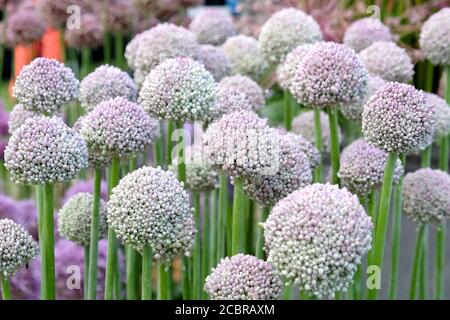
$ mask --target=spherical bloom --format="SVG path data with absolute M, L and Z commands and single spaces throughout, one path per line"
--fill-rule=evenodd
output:
M 362 130 L 365 140 L 375 146 L 389 153 L 406 154 L 415 150 L 422 150 L 430 143 L 434 130 L 436 116 L 435 107 L 427 103 L 423 94 L 412 86 L 406 84 L 394 83 L 389 83 L 374 94 L 366 104 L 362 116 Z
M 24 109 L 48 115 L 54 114 L 58 110 L 74 99 L 78 98 L 78 87 L 79 83 L 71 69 L 54 59 L 40 58 L 36 58 L 30 64 L 23 67 L 15 82 L 13 89 L 13 96 L 22 104 Z
M 252 112 L 246 111 L 237 111 L 226 115 L 211 124 L 207 129 L 202 138 L 203 150 L 205 157 L 213 167 L 233 177 L 242 177 L 249 178 L 264 175 L 269 175 L 278 172 L 280 162 L 279 155 L 279 145 L 278 136 L 268 127 L 267 120 L 260 118 Z
M 282 289 L 282 284 L 280 279 L 276 274 L 271 264 L 250 255 L 238 254 L 231 257 L 227 257 L 221 260 L 217 266 L 213 268 L 211 274 L 205 279 L 205 290 L 213 300 L 276 300 L 281 293 Z
M 359 196 L 363 196 L 368 194 L 375 189 L 380 189 L 383 183 L 384 171 L 388 155 L 383 151 L 369 144 L 362 139 L 358 139 L 343 149 L 340 159 L 340 168 L 338 174 L 342 186 L 346 188 L 351 192 Z M 399 182 L 403 174 L 403 166 L 398 158 L 394 170 L 394 185 Z
M 205 69 L 209 71 L 213 76 L 216 81 L 219 81 L 223 78 L 231 74 L 231 69 L 229 61 L 221 47 L 217 47 L 210 45 L 201 45 L 198 50 L 195 58 L 204 65 Z
M 45 31 L 45 25 L 41 18 L 38 14 L 36 10 L 19 10 L 14 13 L 8 17 L 6 28 L 7 36 L 6 34 L 6 39 L 9 39 L 8 44 L 12 46 L 23 45 L 29 45 L 36 41 L 40 40 Z
M 100 11 L 104 25 L 105 30 L 114 33 L 119 33 L 130 34 L 136 26 L 137 22 L 137 16 L 138 14 L 132 2 L 127 0 L 112 0 L 107 3 Z
M 96 167 L 102 167 L 115 157 L 123 158 L 141 151 L 154 140 L 153 139 L 159 135 L 159 123 L 147 114 L 140 105 L 129 101 L 122 97 L 119 97 L 102 102 L 82 119 L 79 130 L 80 134 L 86 142 L 89 152 L 89 160 L 90 164 Z
M 68 200 L 77 194 L 82 193 L 88 193 L 93 194 L 94 188 L 94 183 L 93 179 L 89 180 L 79 180 L 77 181 L 73 184 L 65 191 L 64 196 L 61 203 L 65 204 Z M 108 192 L 107 188 L 106 181 L 102 180 L 101 182 L 100 193 L 100 198 L 104 200 L 105 201 L 107 201 L 108 196 Z
M 38 245 L 22 226 L 9 219 L 0 219 L 0 274 L 4 277 L 8 278 L 16 272 L 21 267 L 29 263 L 38 253 Z
M 440 224 L 446 220 L 450 215 L 450 176 L 446 172 L 439 170 L 435 170 L 428 168 L 424 168 L 408 174 L 404 177 L 402 195 L 403 193 L 403 212 L 414 221 L 419 224 L 433 223 L 434 224 Z
M 94 14 L 89 13 L 85 13 L 81 15 L 80 22 L 80 28 L 73 28 L 65 30 L 65 40 L 68 46 L 74 48 L 91 48 L 93 49 L 98 47 L 102 44 L 103 38 L 103 32 L 99 17 Z
M 66 182 L 78 175 L 80 171 L 86 168 L 88 163 L 88 155 L 86 145 L 80 135 L 66 125 L 60 118 L 54 117 L 50 118 L 42 116 L 29 119 L 19 128 L 12 134 L 5 152 L 5 165 L 9 172 L 13 181 L 17 183 L 28 184 L 40 184 Z
M 195 224 L 192 212 L 189 203 L 189 196 L 172 172 L 150 167 L 143 167 L 125 176 L 113 190 L 107 208 L 108 225 L 114 230 L 119 240 L 141 251 L 146 246 L 152 246 L 154 258 L 169 263 L 173 257 L 180 255 L 185 255 L 189 256 L 194 244 Z
M 355 121 L 359 123 L 361 122 L 361 118 L 365 103 L 369 100 L 369 98 L 373 95 L 386 84 L 386 81 L 379 77 L 375 76 L 369 76 L 368 81 L 368 90 L 363 100 L 359 101 L 356 103 L 344 104 L 340 106 L 340 110 L 343 116 L 350 120 Z
M 170 119 L 183 122 L 188 121 L 202 121 L 207 120 L 216 98 L 216 84 L 212 75 L 199 63 L 187 57 L 180 57 L 166 60 L 151 71 L 147 77 L 140 92 L 139 100 L 145 110 L 156 118 L 163 119 Z
M 223 46 L 224 51 L 231 65 L 232 73 L 237 74 L 245 75 L 258 82 L 266 76 L 269 70 L 269 65 L 262 55 L 259 49 L 257 40 L 251 37 L 243 35 L 237 35 L 239 36 L 234 36 L 227 39 Z
M 290 81 L 290 91 L 301 104 L 312 107 L 321 107 L 338 106 L 349 103 L 355 103 L 362 100 L 367 93 L 368 72 L 359 58 L 352 49 L 350 49 L 343 45 L 332 42 L 323 42 L 315 45 L 303 59 Z
M 10 134 L 13 134 L 27 119 L 32 118 L 38 117 L 41 115 L 33 111 L 31 111 L 25 110 L 22 104 L 17 104 L 10 113 L 9 115 L 8 124 L 8 129 Z
M 303 59 L 311 50 L 314 46 L 314 44 L 304 44 L 297 47 L 289 53 L 283 63 L 278 67 L 277 74 L 279 83 L 282 88 L 286 90 L 290 87 L 290 83 L 292 78 L 294 77 L 295 73 Z
M 419 41 L 420 47 L 425 56 L 434 64 L 439 65 L 450 65 L 450 28 L 449 24 L 450 16 L 450 8 L 443 8 L 438 12 L 430 16 L 426 22 L 423 25 L 421 29 Z
M 265 23 L 262 27 L 259 37 L 259 46 L 264 57 L 272 64 L 278 64 L 284 61 L 286 55 L 299 45 L 317 42 L 322 40 L 322 34 L 319 24 L 310 16 L 300 10 L 292 8 L 288 8 L 279 11 L 273 14 Z
M 123 97 L 130 101 L 136 101 L 137 97 L 137 89 L 131 77 L 127 73 L 116 67 L 107 65 L 102 65 L 97 68 L 82 80 L 80 86 L 80 98 L 81 106 L 86 109 L 87 112 L 91 111 L 100 103 L 107 100 L 118 97 Z
M 414 71 L 414 67 L 411 59 L 405 50 L 392 42 L 382 41 L 377 41 L 365 49 L 360 52 L 360 57 L 370 74 L 380 77 L 387 81 L 395 81 L 404 83 L 408 83 L 413 79 Z
M 359 202 L 358 198 L 345 189 L 339 189 L 337 185 L 323 184 L 315 184 L 296 191 L 280 201 L 272 210 L 264 226 L 265 246 L 268 256 L 267 261 L 273 264 L 278 273 L 289 282 L 299 286 L 301 290 L 319 297 L 333 297 L 335 293 L 345 291 L 353 279 L 354 274 L 363 257 L 370 249 L 373 226 L 369 217 Z
M 312 111 L 300 112 L 302 113 L 293 119 L 292 126 L 292 131 L 297 134 L 300 135 L 315 145 L 315 135 L 314 112 Z M 323 152 L 330 153 L 331 149 L 331 142 L 329 126 L 329 119 L 327 114 L 323 112 L 320 112 L 320 120 L 321 126 L 322 142 Z M 341 144 L 343 135 L 339 128 L 339 141 Z
M 357 20 L 350 25 L 345 32 L 343 40 L 344 44 L 358 52 L 368 47 L 375 42 L 380 41 L 394 41 L 394 37 L 389 28 L 385 25 L 378 19 L 368 17 Z
M 37 8 L 42 16 L 43 16 L 47 24 L 51 27 L 56 28 L 62 26 L 66 23 L 68 16 L 67 9 L 70 4 L 70 0 L 41 0 L 37 2 Z
M 226 114 L 236 111 L 252 111 L 256 112 L 260 110 L 264 104 L 264 93 L 260 86 L 254 81 L 248 77 L 240 75 L 236 75 L 234 76 L 226 77 L 219 82 L 217 89 L 217 99 L 211 111 L 211 119 L 217 119 Z
M 135 67 L 135 59 L 137 50 L 140 44 L 140 40 L 142 39 L 144 35 L 150 32 L 150 30 L 147 30 L 142 32 L 135 35 L 126 46 L 124 55 L 127 62 L 129 68 L 134 69 Z
M 298 134 L 296 134 L 292 132 L 284 132 L 288 139 L 292 140 L 296 145 L 306 156 L 309 162 L 309 164 L 311 168 L 311 170 L 313 170 L 320 164 L 321 156 L 320 152 L 319 151 L 315 146 L 315 145 L 302 136 Z
M 433 104 L 436 108 L 436 123 L 434 133 L 434 139 L 436 142 L 450 134 L 450 107 L 445 100 L 438 95 L 424 92 L 425 97 L 428 103 Z
M 234 36 L 237 32 L 230 14 L 222 10 L 212 9 L 206 9 L 198 14 L 192 21 L 189 26 L 189 29 L 196 35 L 198 42 L 202 44 L 221 45 L 226 41 L 228 37 Z

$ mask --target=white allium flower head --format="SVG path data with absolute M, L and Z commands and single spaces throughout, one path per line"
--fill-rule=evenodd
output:
M 12 133 L 21 126 L 27 119 L 41 116 L 40 114 L 33 111 L 29 111 L 24 109 L 23 105 L 19 103 L 19 104 L 15 105 L 13 109 L 9 114 L 8 121 L 8 129 L 10 134 L 14 134 Z
M 348 27 L 344 35 L 343 42 L 344 44 L 358 52 L 368 47 L 375 42 L 380 41 L 395 41 L 394 36 L 391 32 L 389 28 L 385 25 L 378 19 L 370 17 L 366 17 L 355 21 Z
M 433 104 L 436 108 L 436 114 L 437 118 L 434 133 L 434 139 L 436 142 L 450 134 L 450 107 L 444 99 L 439 96 L 435 94 L 424 92 L 425 97 L 428 103 Z
M 130 68 L 134 70 L 136 66 L 135 63 L 136 54 L 140 44 L 140 40 L 146 36 L 144 35 L 150 34 L 151 29 L 150 29 L 137 34 L 131 40 L 126 46 L 124 55 L 126 60 L 129 67 Z
M 237 32 L 230 14 L 222 10 L 214 9 L 205 9 L 196 16 L 189 25 L 189 29 L 195 34 L 199 43 L 203 44 L 220 45 L 224 43 L 228 37 L 234 36 Z
M 286 90 L 290 87 L 290 82 L 303 59 L 310 51 L 314 46 L 314 44 L 304 44 L 298 46 L 287 55 L 283 63 L 278 66 L 277 72 L 278 80 L 281 87 Z
M 438 12 L 430 16 L 426 22 L 423 25 L 421 29 L 419 41 L 420 47 L 425 56 L 435 65 L 450 65 L 450 8 L 443 8 Z
M 225 77 L 231 75 L 231 67 L 230 63 L 227 58 L 222 47 L 218 47 L 210 45 L 201 45 L 198 50 L 195 59 L 203 64 L 206 70 L 208 70 L 213 76 L 216 81 L 220 81 Z
M 369 217 L 359 202 L 358 197 L 345 189 L 340 189 L 337 185 L 323 184 L 313 184 L 296 191 L 280 201 L 273 208 L 269 217 L 264 225 L 265 247 L 268 257 L 267 261 L 272 263 L 278 274 L 288 283 L 296 285 L 302 290 L 318 297 L 334 297 L 335 293 L 345 291 L 350 284 L 363 256 L 370 250 L 373 225 Z

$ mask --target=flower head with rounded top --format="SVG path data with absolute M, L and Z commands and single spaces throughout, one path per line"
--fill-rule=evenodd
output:
M 227 57 L 226 56 L 223 49 L 221 47 L 217 47 L 210 45 L 201 45 L 198 50 L 195 58 L 204 65 L 205 69 L 209 71 L 213 76 L 216 81 L 219 81 L 223 78 L 231 74 L 231 67 Z
M 41 115 L 33 111 L 29 111 L 24 109 L 23 105 L 19 103 L 19 104 L 15 105 L 12 111 L 10 112 L 8 122 L 8 129 L 10 134 L 13 134 L 15 130 L 17 130 L 27 119 L 41 116 Z
M 450 134 L 450 107 L 444 99 L 439 96 L 435 94 L 424 92 L 425 97 L 428 103 L 433 104 L 436 108 L 436 123 L 434 131 L 434 139 L 436 142 Z
M 189 28 L 196 36 L 199 43 L 203 44 L 220 45 L 224 43 L 228 37 L 234 36 L 237 32 L 230 14 L 222 10 L 212 9 L 206 9 L 198 14 L 192 21 L 189 26 Z
M 34 42 L 39 41 L 44 33 L 46 28 L 44 23 L 36 10 L 17 10 L 16 12 L 9 16 L 7 21 L 6 28 L 7 36 L 6 34 L 6 39 L 8 39 L 8 45 L 14 46 L 21 45 L 30 45 Z
M 66 23 L 68 16 L 67 9 L 70 4 L 70 0 L 41 0 L 37 2 L 37 8 L 40 13 L 44 18 L 46 22 L 50 27 L 57 28 L 62 26 Z
M 105 30 L 114 33 L 130 34 L 136 26 L 137 22 L 137 11 L 135 7 L 131 1 L 125 0 L 112 0 L 99 11 L 102 16 L 102 20 L 104 24 Z
M 99 17 L 97 15 L 90 13 L 85 13 L 81 15 L 79 28 L 73 28 L 65 30 L 65 40 L 68 46 L 76 49 L 83 48 L 89 48 L 93 49 L 98 47 L 102 44 L 103 38 L 103 32 Z
M 127 62 L 129 68 L 134 69 L 135 69 L 135 63 L 136 53 L 138 48 L 140 44 L 140 41 L 145 35 L 146 34 L 150 33 L 150 29 L 137 34 L 129 41 L 125 48 L 125 52 L 124 55 Z
M 380 41 L 394 41 L 394 37 L 389 28 L 385 25 L 378 19 L 370 17 L 368 17 L 357 20 L 350 25 L 345 32 L 343 40 L 344 44 L 358 52 L 368 47 L 375 42 Z
M 323 184 L 315 184 L 303 188 L 294 192 L 276 204 L 264 225 L 265 247 L 268 257 L 267 261 L 273 264 L 278 274 L 285 278 L 288 283 L 298 285 L 300 289 L 319 297 L 333 297 L 335 293 L 345 291 L 351 282 L 363 256 L 369 251 L 370 247 L 373 227 L 370 218 L 361 205 L 357 197 L 345 189 L 340 189 L 337 185 Z
M 430 16 L 426 22 L 423 25 L 421 29 L 419 41 L 420 47 L 425 56 L 434 64 L 439 65 L 450 65 L 450 13 L 450 8 L 443 8 L 438 12 Z
M 297 47 L 288 54 L 287 54 L 286 58 L 282 64 L 278 67 L 277 72 L 278 80 L 280 85 L 284 90 L 289 89 L 291 80 L 294 77 L 295 73 L 303 59 L 310 51 L 314 46 L 314 44 L 304 44 Z
M 300 149 L 306 156 L 308 159 L 311 170 L 314 170 L 320 163 L 321 155 L 319 151 L 315 146 L 315 145 L 299 134 L 296 134 L 292 132 L 285 132 L 282 134 L 285 134 L 287 138 L 293 141 Z

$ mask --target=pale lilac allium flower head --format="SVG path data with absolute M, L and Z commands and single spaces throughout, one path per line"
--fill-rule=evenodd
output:
M 80 28 L 73 28 L 65 30 L 65 40 L 68 46 L 75 49 L 86 48 L 94 49 L 102 45 L 103 37 L 104 32 L 101 25 L 100 19 L 97 15 L 89 13 L 85 13 L 81 15 Z
M 66 22 L 69 15 L 67 12 L 67 9 L 70 5 L 72 1 L 68 0 L 41 0 L 37 2 L 37 8 L 40 13 L 44 18 L 47 24 L 51 27 L 57 28 L 63 26 Z
M 18 10 L 8 17 L 6 28 L 6 39 L 8 39 L 8 44 L 12 46 L 23 45 L 29 45 L 35 42 L 40 40 L 46 29 L 44 23 L 36 10 Z
M 439 65 L 450 65 L 450 8 L 443 8 L 438 12 L 430 16 L 426 22 L 423 25 L 421 29 L 419 41 L 420 47 L 425 56 L 434 64 Z
M 125 52 L 124 55 L 128 65 L 128 67 L 134 70 L 135 68 L 135 63 L 136 53 L 138 48 L 140 44 L 140 40 L 142 39 L 144 35 L 150 33 L 150 29 L 137 34 L 129 41 L 125 48 Z
M 104 25 L 105 30 L 112 33 L 131 34 L 135 27 L 137 23 L 137 17 L 138 13 L 135 7 L 131 1 L 127 0 L 112 0 L 105 4 L 100 11 Z
M 349 26 L 345 32 L 343 40 L 344 44 L 358 52 L 368 47 L 375 42 L 380 41 L 395 41 L 394 36 L 391 32 L 389 28 L 385 25 L 378 19 L 370 17 L 366 17 L 355 21 Z
M 438 142 L 442 138 L 447 137 L 450 133 L 450 107 L 444 99 L 439 96 L 435 94 L 424 92 L 425 97 L 428 103 L 433 104 L 436 108 L 436 114 L 437 118 L 434 133 L 434 140 Z
M 286 135 L 288 139 L 292 140 L 300 149 L 306 156 L 308 159 L 311 170 L 313 170 L 320 164 L 321 156 L 321 155 L 319 151 L 315 146 L 315 145 L 305 138 L 299 134 L 298 134 L 291 132 L 281 132 Z
M 41 116 L 40 114 L 33 111 L 29 111 L 24 109 L 23 105 L 19 103 L 19 104 L 15 105 L 12 111 L 10 112 L 8 122 L 8 129 L 10 134 L 13 134 L 20 126 L 24 124 L 27 119 Z
M 208 70 L 213 76 L 216 81 L 219 81 L 225 77 L 231 75 L 231 67 L 227 57 L 224 52 L 223 48 L 210 45 L 201 45 L 198 50 L 195 59 L 203 64 L 206 70 Z
M 286 58 L 283 63 L 280 64 L 277 70 L 277 74 L 279 83 L 282 88 L 286 90 L 289 89 L 291 80 L 294 77 L 295 73 L 303 59 L 311 50 L 314 46 L 314 44 L 304 44 L 297 47 L 287 54 Z
M 226 40 L 228 38 L 235 35 L 237 31 L 233 23 L 232 17 L 229 13 L 222 10 L 214 9 L 205 9 L 196 16 L 189 25 L 189 29 L 196 35 L 199 43 L 204 44 L 219 45 L 223 44 Z

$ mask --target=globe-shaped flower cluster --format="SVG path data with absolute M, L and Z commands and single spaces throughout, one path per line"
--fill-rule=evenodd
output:
M 103 31 L 102 26 L 97 15 L 90 13 L 83 13 L 80 18 L 80 27 L 71 28 L 65 30 L 65 40 L 68 46 L 74 48 L 89 48 L 93 49 L 98 47 L 102 44 L 103 38 Z
M 449 38 L 450 30 L 449 22 L 450 16 L 450 8 L 444 8 L 432 15 L 428 19 L 423 25 L 421 29 L 419 41 L 420 47 L 425 56 L 434 64 L 439 65 L 450 65 L 450 36 Z
M 345 32 L 343 40 L 344 44 L 358 52 L 368 47 L 375 42 L 380 41 L 393 41 L 394 37 L 389 28 L 378 19 L 369 17 L 357 20 L 350 25 Z
M 26 120 L 30 118 L 38 117 L 41 115 L 33 111 L 31 111 L 25 110 L 22 104 L 18 104 L 13 107 L 13 108 L 9 115 L 8 122 L 8 129 L 10 134 L 14 134 L 12 133 L 19 128 Z
M 220 45 L 224 43 L 228 37 L 234 36 L 236 33 L 236 29 L 234 26 L 232 18 L 230 14 L 221 10 L 213 9 L 206 9 L 198 14 L 192 21 L 189 26 L 189 28 L 196 36 L 199 43 L 203 44 Z
M 450 133 L 450 107 L 444 99 L 439 96 L 435 94 L 425 92 L 424 94 L 426 99 L 428 103 L 434 105 L 436 108 L 436 122 L 434 132 L 434 141 L 438 141 L 443 138 L 448 136 Z
M 216 81 L 220 81 L 225 77 L 231 75 L 231 67 L 227 57 L 224 52 L 223 48 L 210 45 L 201 45 L 198 50 L 195 59 L 203 64 L 206 70 L 208 70 L 213 76 Z
M 278 81 L 281 87 L 286 90 L 290 88 L 290 83 L 303 59 L 310 51 L 314 46 L 314 44 L 304 44 L 297 47 L 290 52 L 286 57 L 283 63 L 278 67 L 277 71 Z

